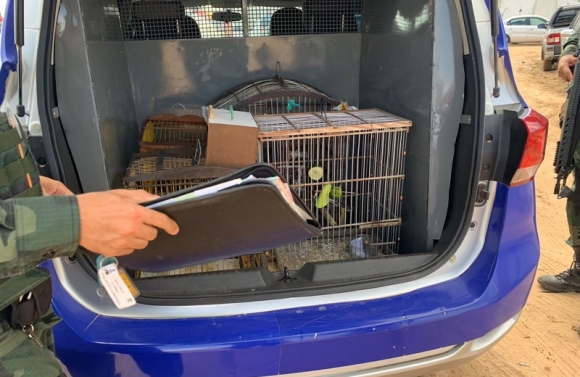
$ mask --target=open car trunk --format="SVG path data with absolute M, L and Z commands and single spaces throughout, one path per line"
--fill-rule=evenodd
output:
M 182 139 L 194 150 L 193 155 L 159 157 L 158 148 L 144 148 L 148 141 L 146 129 L 200 114 L 201 106 L 247 111 L 256 116 L 275 115 L 287 120 L 296 114 L 327 115 L 342 103 L 361 110 L 349 112 L 360 120 L 369 111 L 380 116 L 363 120 L 366 124 L 400 122 L 401 127 L 381 131 L 305 138 L 289 120 L 291 132 L 282 139 L 265 135 L 260 141 L 260 160 L 275 165 L 322 223 L 323 237 L 282 248 L 162 273 L 131 271 L 140 289 L 142 302 L 186 303 L 199 298 L 269 297 L 290 294 L 314 294 L 319 289 L 349 290 L 366 283 L 383 285 L 427 274 L 451 252 L 467 228 L 474 204 L 481 118 L 480 77 L 476 77 L 475 61 L 464 48 L 464 38 L 472 37 L 453 0 L 344 0 L 152 1 L 62 0 L 54 40 L 54 82 L 45 78 L 47 85 L 54 85 L 54 103 L 75 170 L 67 179 L 77 180 L 84 192 L 117 188 L 144 188 L 160 195 L 201 182 L 175 177 L 158 180 L 129 178 L 152 170 L 139 170 L 152 163 L 155 172 L 204 164 L 203 135 Z M 321 167 L 336 190 L 324 207 L 315 206 L 325 184 L 309 175 L 313 167 Z M 76 259 L 95 277 L 94 255 L 79 252 Z

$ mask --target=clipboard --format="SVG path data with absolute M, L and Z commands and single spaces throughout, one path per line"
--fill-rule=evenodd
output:
M 161 272 L 259 252 L 320 236 L 322 228 L 303 201 L 290 189 L 286 192 L 272 181 L 282 182 L 287 187 L 285 180 L 273 166 L 262 163 L 257 163 L 215 180 L 176 192 L 142 204 L 147 207 L 166 214 L 178 223 L 181 231 L 173 237 L 160 229 L 158 237 L 142 250 L 136 250 L 131 254 L 117 258 L 120 265 L 127 268 L 151 272 Z M 223 184 L 218 191 L 211 189 Z M 201 192 L 205 194 L 198 196 L 194 195 Z M 230 184 L 234 180 L 238 184 Z

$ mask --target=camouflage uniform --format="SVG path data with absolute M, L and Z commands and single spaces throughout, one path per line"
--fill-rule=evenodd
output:
M 543 275 L 538 278 L 538 282 L 544 289 L 554 292 L 562 292 L 570 290 L 580 290 L 580 189 L 576 190 L 580 181 L 580 143 L 576 147 L 574 155 L 574 183 L 571 188 L 573 192 L 567 199 L 566 210 L 570 236 L 567 242 L 572 248 L 574 252 L 574 258 L 570 269 L 556 275 Z M 578 32 L 572 35 L 564 46 L 561 56 L 573 54 L 577 51 L 578 41 Z M 567 99 L 562 107 L 560 114 L 560 127 L 564 119 L 568 103 Z
M 574 168 L 574 179 L 573 194 L 568 198 L 566 207 L 567 217 L 570 233 L 570 237 L 568 240 L 568 244 L 574 248 L 580 247 L 580 190 L 575 190 L 576 182 L 576 177 L 580 177 L 580 143 L 576 148 L 574 156 L 575 167 Z M 576 53 L 578 42 L 578 33 L 574 33 L 565 44 L 562 52 L 562 56 Z M 560 120 L 563 121 L 563 116 L 567 108 L 563 108 L 561 112 Z M 580 261 L 580 254 L 576 256 L 576 260 Z M 567 100 L 564 105 L 567 107 Z
M 55 356 L 51 327 L 59 320 L 50 310 L 34 323 L 34 334 L 45 346 L 40 347 L 21 330 L 11 327 L 9 320 L 11 313 L 11 304 L 49 278 L 49 274 L 45 269 L 37 268 L 38 264 L 50 258 L 72 255 L 78 247 L 80 228 L 79 213 L 76 196 L 51 196 L 43 197 L 39 182 L 39 175 L 26 141 L 21 139 L 18 132 L 18 127 L 12 128 L 8 122 L 5 114 L 0 113 L 0 367 L 0 377 L 16 376 L 29 377 L 54 377 L 62 375 L 61 365 Z M 25 157 L 20 156 L 21 150 Z

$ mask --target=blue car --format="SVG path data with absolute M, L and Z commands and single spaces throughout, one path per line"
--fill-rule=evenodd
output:
M 213 14 L 207 1 L 26 0 L 20 88 L 27 115 L 21 119 L 42 174 L 61 180 L 76 193 L 122 188 L 140 188 L 163 195 L 199 184 L 192 173 L 218 149 L 220 157 L 237 160 L 239 151 L 258 146 L 255 161 L 273 165 L 306 208 L 321 236 L 261 250 L 217 250 L 214 260 L 195 260 L 204 236 L 196 232 L 178 235 L 191 240 L 190 249 L 177 253 L 169 242 L 163 248 L 172 261 L 135 250 L 133 264 L 119 260 L 139 291 L 135 305 L 119 310 L 98 279 L 97 255 L 80 247 L 75 256 L 45 262 L 53 277 L 53 309 L 63 319 L 55 328 L 57 355 L 74 377 L 233 376 L 415 376 L 463 364 L 492 348 L 514 326 L 526 302 L 538 264 L 540 249 L 536 226 L 534 176 L 544 157 L 549 121 L 527 105 L 517 91 L 502 25 L 484 0 L 352 0 L 241 1 L 228 8 L 226 2 L 209 2 L 221 8 L 208 19 L 195 21 L 192 16 L 201 10 Z M 19 103 L 18 55 L 13 40 L 13 0 L 8 0 L 2 32 L 2 80 L 5 106 L 15 108 Z M 238 138 L 212 139 L 212 120 L 200 110 L 211 105 L 217 111 L 250 113 L 260 131 L 249 147 Z M 215 221 L 210 241 L 217 244 L 231 237 L 242 246 L 257 240 L 219 230 L 234 223 L 244 227 L 271 209 L 250 210 L 241 217 Z M 201 22 L 222 22 L 226 29 L 233 20 L 242 21 L 242 37 L 231 34 L 200 38 Z M 247 21 L 272 12 L 271 35 L 251 37 Z M 187 139 L 177 132 L 202 123 L 202 135 Z M 279 240 L 289 229 L 282 225 L 267 236 Z M 183 146 L 195 151 L 193 155 L 180 155 L 175 148 Z M 499 36 L 492 35 L 492 23 L 499 24 Z

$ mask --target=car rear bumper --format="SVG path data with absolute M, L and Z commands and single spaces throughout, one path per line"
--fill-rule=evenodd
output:
M 340 376 L 382 376 L 398 370 L 416 376 L 417 371 L 438 369 L 460 363 L 484 351 L 500 339 L 509 329 L 526 302 L 539 259 L 539 246 L 535 223 L 534 185 L 530 184 L 511 189 L 499 184 L 483 250 L 468 270 L 459 277 L 434 286 L 420 287 L 407 294 L 381 299 L 222 317 L 156 320 L 109 317 L 94 314 L 70 298 L 56 278 L 54 284 L 54 308 L 65 320 L 56 327 L 57 354 L 75 376 L 202 376 L 221 376 L 326 375 L 326 370 L 337 370 Z M 363 369 L 340 372 L 343 368 L 354 368 L 358 366 Z M 414 367 L 403 367 L 415 363 Z
M 469 361 L 490 349 L 512 329 L 520 315 L 520 312 L 503 324 L 480 338 L 463 344 L 417 354 L 377 362 L 312 372 L 281 375 L 281 377 L 378 377 L 386 376 L 412 377 L 458 366 Z
M 562 49 L 562 45 L 552 45 L 550 46 L 544 46 L 544 60 L 557 60 L 561 54 Z
M 555 55 L 555 51 L 554 46 L 545 46 L 544 49 L 544 60 L 553 60 L 558 57 L 556 56 Z

